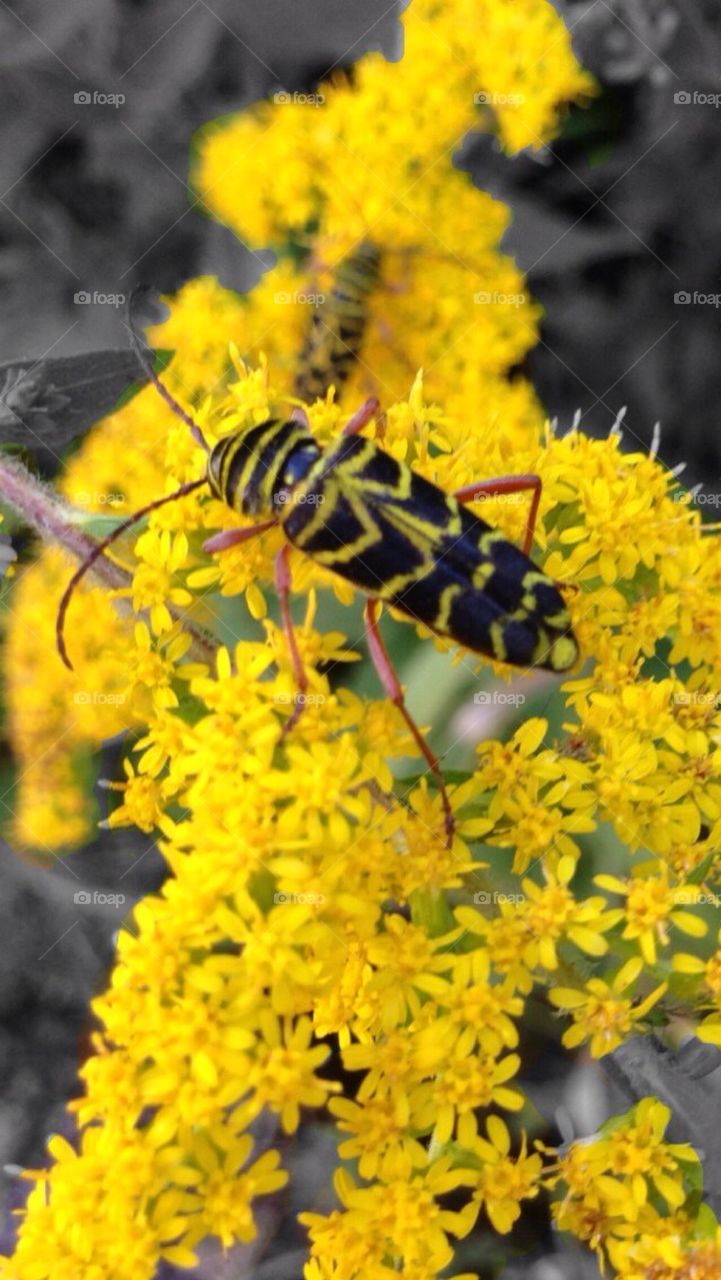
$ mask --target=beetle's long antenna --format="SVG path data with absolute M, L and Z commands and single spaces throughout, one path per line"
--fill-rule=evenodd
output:
M 95 562 L 115 540 L 119 538 L 124 532 L 143 517 L 166 503 L 182 498 L 208 482 L 205 478 L 185 483 L 172 493 L 147 504 L 136 511 L 99 542 L 82 562 L 68 583 L 59 605 L 56 622 L 56 642 L 58 651 L 62 660 L 68 669 L 73 670 L 65 645 L 64 632 L 65 618 L 70 601 L 76 587 Z
M 210 449 L 201 429 L 168 390 L 155 371 L 151 354 L 140 337 L 134 323 L 135 305 L 139 295 L 147 291 L 144 287 L 138 286 L 131 293 L 128 304 L 128 326 L 134 350 L 148 378 L 170 409 L 188 426 L 195 441 L 209 454 Z

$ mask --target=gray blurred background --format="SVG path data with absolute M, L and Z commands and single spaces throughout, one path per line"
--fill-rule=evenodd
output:
M 111 306 L 77 304 L 77 292 L 127 293 L 140 281 L 169 291 L 199 273 L 217 273 L 226 286 L 247 289 L 258 269 L 238 239 L 194 209 L 187 184 L 190 135 L 207 120 L 238 109 L 277 87 L 307 89 L 334 64 L 349 65 L 371 47 L 397 58 L 401 49 L 397 5 L 381 0 L 264 0 L 263 6 L 243 0 L 80 0 L 0 0 L 0 360 L 75 353 L 103 345 L 126 345 L 120 311 Z M 719 432 L 721 291 L 721 17 L 716 0 L 558 0 L 582 62 L 598 76 L 602 92 L 585 111 L 571 110 L 559 140 L 540 154 L 507 158 L 490 136 L 469 135 L 457 158 L 478 184 L 508 202 L 516 215 L 505 244 L 529 275 L 531 289 L 547 308 L 541 341 L 525 366 L 550 414 L 566 422 L 580 408 L 586 429 L 603 435 L 624 405 L 629 441 L 649 445 L 656 421 L 662 424 L 661 456 L 672 466 L 686 459 L 691 480 L 721 495 L 721 436 Z M 101 906 L 74 910 L 75 892 L 116 890 L 121 874 L 129 903 L 161 882 L 160 858 L 144 838 L 116 833 L 49 871 L 22 864 L 5 848 L 0 855 L 0 1164 L 38 1162 L 48 1130 L 58 1123 L 90 1031 L 86 1005 L 111 962 L 118 912 Z M 529 1092 L 536 1072 L 537 1106 L 556 1137 L 559 1108 L 581 1132 L 600 1119 L 599 1072 L 561 1058 L 541 1013 L 527 1052 Z M 549 1239 L 538 1212 L 514 1239 L 517 1258 L 503 1274 L 549 1280 L 595 1273 L 576 1251 L 564 1252 Z M 213 1261 L 202 1275 L 299 1275 L 302 1239 L 291 1224 L 294 1203 L 274 1211 L 265 1234 L 284 1238 L 284 1261 L 247 1272 L 245 1260 Z M 291 1158 L 302 1159 L 306 1189 L 327 1133 L 319 1126 Z M 497 1275 L 500 1263 L 487 1247 L 485 1275 Z M 124 96 L 123 103 L 85 101 L 95 94 Z M 115 772 L 112 753 L 103 772 Z

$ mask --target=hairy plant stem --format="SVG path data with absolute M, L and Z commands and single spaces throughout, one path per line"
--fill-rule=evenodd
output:
M 10 507 L 47 543 L 61 547 L 80 562 L 88 557 L 96 547 L 96 540 L 80 530 L 72 521 L 70 508 L 54 491 L 31 474 L 24 465 L 14 458 L 0 453 L 0 499 Z M 213 663 L 217 648 L 211 638 L 189 621 L 185 613 L 169 605 L 169 611 L 175 620 L 181 622 L 192 638 L 191 652 L 197 660 Z M 132 575 L 103 554 L 95 562 L 88 573 L 112 590 L 127 589 L 132 583 Z

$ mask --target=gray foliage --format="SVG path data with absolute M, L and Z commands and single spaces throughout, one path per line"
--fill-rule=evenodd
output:
M 90 999 L 102 987 L 114 952 L 114 938 L 135 901 L 158 882 L 158 860 L 144 836 L 108 834 L 70 864 L 57 858 L 52 868 L 27 863 L 0 839 L 0 1167 L 8 1163 L 37 1163 L 42 1159 L 46 1136 L 61 1122 L 63 1103 L 77 1091 L 77 1064 L 88 1051 L 91 1025 L 89 1010 Z M 120 893 L 124 900 L 120 906 L 113 896 Z
M 129 349 L 89 351 L 78 356 L 15 361 L 0 366 L 0 444 L 17 444 L 29 449 L 38 459 L 51 465 L 57 464 L 64 449 L 92 425 L 112 410 L 130 387 L 141 385 L 149 380 L 140 367 L 135 353 Z
M 709 0 L 557 0 L 580 58 L 598 77 L 602 96 L 583 113 L 574 113 L 561 138 L 538 154 L 507 161 L 484 139 L 466 154 L 476 182 L 506 199 L 517 215 L 505 243 L 528 273 L 532 290 L 547 308 L 542 343 L 531 355 L 528 368 L 550 413 L 568 422 L 580 406 L 584 428 L 597 435 L 607 432 L 621 406 L 629 406 L 624 429 L 630 446 L 649 447 L 656 421 L 662 424 L 661 457 L 671 465 L 689 460 L 689 475 L 712 493 L 721 493 L 721 436 L 719 432 L 721 305 L 721 246 L 717 224 L 721 179 L 718 141 L 721 122 L 721 10 Z
M 690 1143 L 701 1157 L 703 1165 L 704 1196 L 716 1214 L 721 1214 L 721 1126 L 717 1123 L 721 1110 L 721 1050 L 692 1038 L 675 1054 L 655 1036 L 635 1036 L 621 1045 L 603 1061 L 610 1079 L 627 1103 L 634 1103 L 647 1096 L 656 1096 L 670 1108 L 672 1116 L 667 1132 L 669 1141 Z

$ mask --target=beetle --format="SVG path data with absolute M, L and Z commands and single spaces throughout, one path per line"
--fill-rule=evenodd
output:
M 205 485 L 233 511 L 258 520 L 254 526 L 217 533 L 204 543 L 206 553 L 221 552 L 279 525 L 286 538 L 274 565 L 283 626 L 300 695 L 309 688 L 290 613 L 291 575 L 289 557 L 293 547 L 351 583 L 368 597 L 365 612 L 369 650 L 386 694 L 397 707 L 437 782 L 444 810 L 447 843 L 451 843 L 455 822 L 439 762 L 411 715 L 378 626 L 378 603 L 384 602 L 416 622 L 474 652 L 517 667 L 565 672 L 575 664 L 579 653 L 568 607 L 557 584 L 531 560 L 530 553 L 541 494 L 541 478 L 535 474 L 507 475 L 470 484 L 450 495 L 360 433 L 380 409 L 378 399 L 368 399 L 352 416 L 337 439 L 325 447 L 314 439 L 305 409 L 296 409 L 288 419 L 272 419 L 234 430 L 210 448 L 200 428 L 167 390 L 132 327 L 133 344 L 145 372 L 167 404 L 186 424 L 207 455 L 206 475 L 137 510 L 98 544 L 71 577 L 59 605 L 56 631 L 58 652 L 71 670 L 64 637 L 64 621 L 73 591 L 95 560 L 134 523 L 154 510 Z M 473 512 L 467 504 L 477 498 L 529 491 L 532 495 L 522 550 Z M 306 703 L 301 695 L 282 729 L 285 735 L 296 723 Z
M 367 238 L 340 261 L 336 267 L 329 296 L 313 314 L 311 325 L 299 358 L 294 384 L 294 395 L 308 403 L 325 396 L 331 384 L 339 391 L 347 380 L 354 364 L 358 359 L 368 318 L 368 300 L 380 277 L 381 249 Z

